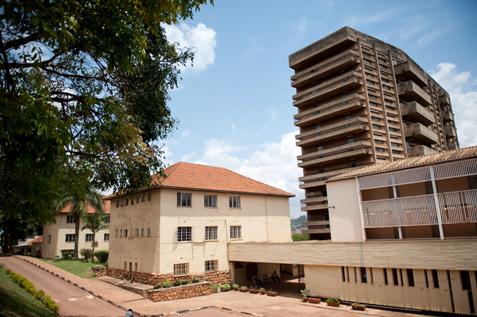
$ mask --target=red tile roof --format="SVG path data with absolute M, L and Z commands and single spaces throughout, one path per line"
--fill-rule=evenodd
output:
M 41 243 L 42 243 L 43 239 L 42 240 L 42 236 L 39 236 L 29 241 L 28 244 Z
M 110 213 L 110 207 L 111 201 L 106 199 L 103 199 L 103 208 L 105 213 L 108 214 Z M 71 210 L 71 204 L 67 203 L 65 206 L 61 211 L 58 212 L 62 213 L 69 213 Z M 96 212 L 95 211 L 95 207 L 94 209 L 91 205 L 87 204 L 86 209 L 88 214 Z
M 210 191 L 240 193 L 259 194 L 276 196 L 293 197 L 294 194 L 271 186 L 244 176 L 225 168 L 182 162 L 177 162 L 164 170 L 165 178 L 158 175 L 152 176 L 152 184 L 156 187 L 185 189 Z

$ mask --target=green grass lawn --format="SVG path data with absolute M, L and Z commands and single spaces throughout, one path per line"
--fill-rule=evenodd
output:
M 64 270 L 84 278 L 91 278 L 95 276 L 91 269 L 93 266 L 100 265 L 97 263 L 85 262 L 82 260 L 67 259 L 69 260 L 62 259 L 54 260 L 42 259 L 48 263 L 54 265 Z
M 32 295 L 15 283 L 12 280 L 6 273 L 5 269 L 0 268 L 0 316 L 17 317 L 33 317 L 37 316 L 44 317 L 57 316 L 49 310 L 38 300 Z

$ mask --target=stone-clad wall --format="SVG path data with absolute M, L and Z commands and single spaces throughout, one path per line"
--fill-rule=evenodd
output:
M 194 297 L 208 295 L 211 293 L 210 282 L 203 282 L 201 283 L 174 287 L 162 289 L 152 290 L 147 291 L 147 298 L 153 301 L 164 301 L 181 299 Z
M 176 280 L 190 280 L 195 277 L 201 280 L 209 282 L 212 284 L 219 284 L 230 283 L 231 279 L 229 271 L 218 271 L 216 272 L 207 272 L 203 274 L 196 274 L 176 276 L 170 273 L 168 274 L 160 274 L 137 272 L 132 272 L 132 281 L 134 282 L 151 285 L 156 285 L 165 281 L 166 280 L 173 282 Z M 127 270 L 119 269 L 107 268 L 107 275 L 117 278 L 125 279 L 129 279 Z

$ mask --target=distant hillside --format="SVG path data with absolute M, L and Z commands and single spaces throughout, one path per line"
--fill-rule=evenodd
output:
M 307 219 L 306 215 L 303 215 L 297 218 L 291 219 L 291 227 L 292 231 L 301 231 L 301 229 L 305 227 Z

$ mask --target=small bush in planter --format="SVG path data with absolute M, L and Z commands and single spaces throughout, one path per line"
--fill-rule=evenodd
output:
M 271 296 L 274 297 L 278 295 L 278 292 L 270 290 L 266 292 L 267 296 Z
M 109 253 L 108 252 L 107 250 L 97 250 L 99 251 L 95 251 L 94 254 L 95 258 L 101 263 L 103 264 L 107 262 Z
M 161 289 L 162 287 L 162 285 L 160 284 L 156 284 L 156 286 L 155 284 L 153 288 L 156 289 Z
M 237 284 L 232 284 L 231 287 L 231 289 L 236 291 L 241 287 Z
M 264 295 L 266 292 L 265 288 L 261 287 L 260 289 L 259 287 L 259 293 L 262 295 Z
M 365 311 L 366 306 L 364 304 L 356 303 L 352 303 L 352 305 L 351 306 L 353 310 L 364 311 Z
M 309 290 L 307 289 L 304 289 L 300 290 L 300 296 L 302 297 L 302 301 L 306 302 L 308 300 L 309 294 Z
M 221 288 L 220 285 L 216 284 L 214 284 L 210 286 L 213 291 L 214 292 L 216 293 L 220 291 Z
M 241 286 L 239 289 L 240 292 L 247 292 L 248 290 L 247 286 Z
M 84 261 L 86 261 L 90 260 L 93 256 L 93 254 L 92 249 L 86 248 L 84 248 L 80 250 L 80 255 L 83 256 Z
M 188 280 L 182 280 L 181 283 L 182 285 L 186 285 L 190 283 L 190 281 Z
M 221 291 L 223 292 L 227 292 L 231 290 L 231 285 L 229 284 L 224 284 L 220 286 Z
M 173 285 L 174 286 L 178 286 L 182 285 L 182 281 L 180 280 L 174 280 Z
M 250 288 L 249 291 L 249 293 L 256 294 L 260 293 L 259 292 L 259 290 L 255 288 Z
M 326 301 L 327 305 L 330 306 L 336 307 L 340 306 L 340 300 L 337 298 L 327 298 Z
M 170 281 L 171 280 L 165 280 L 164 282 L 163 280 L 162 287 L 165 288 L 170 288 L 172 285 Z
M 197 277 L 193 277 L 191 281 L 193 283 L 198 283 L 199 282 L 199 278 Z
M 315 304 L 319 304 L 321 301 L 321 299 L 317 297 L 309 297 L 308 300 L 309 303 Z

